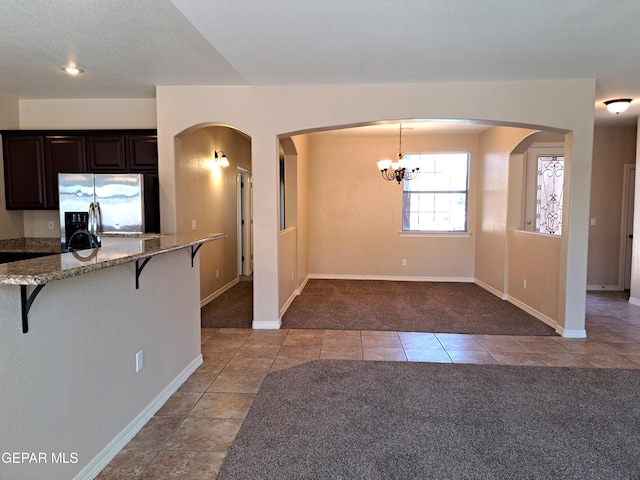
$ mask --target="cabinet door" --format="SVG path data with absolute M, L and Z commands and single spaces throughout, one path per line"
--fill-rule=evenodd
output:
M 110 172 L 126 172 L 125 151 L 125 140 L 123 135 L 108 136 L 86 136 L 87 148 L 87 161 L 89 172 L 99 171 Z
M 59 204 L 58 191 L 58 173 L 81 173 L 86 172 L 85 138 L 81 136 L 56 136 L 54 137 L 45 137 L 44 143 L 45 149 L 45 160 L 47 207 L 50 209 L 57 209 Z
M 157 171 L 158 165 L 157 142 L 157 137 L 149 135 L 126 135 L 127 151 L 127 156 L 129 171 L 135 172 L 140 171 Z
M 46 209 L 45 180 L 43 136 L 21 136 L 19 137 L 3 137 L 6 208 L 15 210 Z

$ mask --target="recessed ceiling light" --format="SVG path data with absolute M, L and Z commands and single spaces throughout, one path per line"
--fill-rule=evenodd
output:
M 62 70 L 67 73 L 71 75 L 77 75 L 85 72 L 81 69 L 75 66 L 69 66 L 67 67 L 63 67 Z

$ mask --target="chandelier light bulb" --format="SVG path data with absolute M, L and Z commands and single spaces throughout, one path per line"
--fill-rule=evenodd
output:
M 386 160 L 381 160 L 377 162 L 378 168 L 382 174 L 383 179 L 390 181 L 395 180 L 399 185 L 402 180 L 411 180 L 417 175 L 419 168 L 417 165 L 412 165 L 413 162 L 406 160 L 402 151 L 402 126 L 400 123 L 399 128 L 399 151 L 396 161 Z
M 389 168 L 390 168 L 392 161 L 387 159 L 383 160 L 381 160 L 377 162 L 378 169 L 382 171 L 386 170 Z

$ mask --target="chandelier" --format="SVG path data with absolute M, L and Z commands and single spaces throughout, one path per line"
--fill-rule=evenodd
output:
M 399 185 L 402 180 L 410 180 L 416 177 L 420 168 L 405 158 L 402 152 L 402 124 L 399 125 L 399 152 L 397 156 L 397 161 L 393 162 L 390 160 L 381 160 L 377 162 L 378 167 L 381 172 L 383 178 L 388 181 L 396 180 Z

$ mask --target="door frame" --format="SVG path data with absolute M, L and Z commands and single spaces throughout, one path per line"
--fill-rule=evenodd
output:
M 627 255 L 627 238 L 630 225 L 630 221 L 633 228 L 633 218 L 629 218 L 629 210 L 633 208 L 634 202 L 634 198 L 629 198 L 630 194 L 636 195 L 630 191 L 630 181 L 634 180 L 634 192 L 635 190 L 635 184 L 636 164 L 624 164 L 624 171 L 622 193 L 622 203 L 620 245 L 619 274 L 619 286 L 620 290 L 626 290 L 626 268 L 627 264 L 631 264 L 632 258 L 632 250 Z
M 253 222 L 252 211 L 252 180 L 250 171 L 240 167 L 237 167 L 237 209 L 237 235 L 238 243 L 237 247 L 238 255 L 238 276 L 250 276 L 253 272 L 253 235 L 252 226 Z M 246 258 L 243 263 L 243 256 Z M 242 219 L 246 219 L 243 224 Z M 244 183 L 245 187 L 241 187 Z

